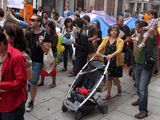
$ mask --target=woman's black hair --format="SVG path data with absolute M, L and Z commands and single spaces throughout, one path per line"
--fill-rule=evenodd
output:
M 71 21 L 72 23 L 72 19 L 70 18 L 66 18 L 64 22 L 65 28 L 69 28 L 68 27 L 67 23 Z M 71 25 L 72 30 L 73 29 L 73 25 Z
M 28 41 L 26 39 L 23 31 L 22 28 L 15 24 L 11 24 L 7 26 L 4 28 L 4 29 L 7 35 L 11 37 L 14 37 L 14 43 L 13 47 L 17 49 L 22 52 L 23 51 L 24 51 L 28 54 L 31 55 L 31 50 L 30 50 Z
M 1 30 L 0 33 L 0 39 L 1 37 L 0 42 L 3 42 L 5 46 L 6 44 L 7 46 L 7 40 L 5 35 Z
M 50 35 L 51 36 L 55 34 L 56 32 L 55 25 L 52 21 L 48 21 L 44 24 L 47 25 L 51 28 Z
M 93 21 L 97 23 L 97 30 L 101 29 L 100 24 L 101 23 L 97 20 Z
M 109 27 L 108 30 L 108 36 L 111 36 L 110 32 L 111 32 L 113 28 L 116 28 L 118 33 L 117 34 L 117 38 L 119 36 L 120 30 L 119 32 L 119 27 L 117 25 L 113 25 Z

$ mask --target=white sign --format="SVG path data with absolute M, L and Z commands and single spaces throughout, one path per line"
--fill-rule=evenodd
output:
M 7 3 L 7 7 L 14 8 L 23 9 L 24 7 L 24 0 L 7 0 L 8 4 Z

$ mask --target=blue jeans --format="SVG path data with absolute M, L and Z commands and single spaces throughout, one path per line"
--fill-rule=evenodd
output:
M 25 111 L 25 102 L 22 102 L 19 106 L 12 111 L 8 113 L 6 113 L 0 112 L 1 116 L 0 120 L 2 119 L 3 120 L 24 120 L 24 116 L 23 118 Z
M 39 77 L 41 74 L 41 72 L 43 67 L 43 63 L 33 62 L 32 63 L 32 78 L 28 80 L 28 84 L 32 86 L 36 86 L 39 79 Z
M 65 50 L 63 52 L 64 67 L 67 71 L 68 53 L 69 53 L 69 56 L 72 59 L 73 50 L 71 45 L 65 45 L 65 44 L 63 44 L 65 48 Z M 73 62 L 73 61 L 72 61 Z M 74 64 L 74 63 L 73 64 Z
M 137 88 L 139 99 L 138 98 L 139 106 L 139 111 L 144 114 L 147 115 L 148 113 L 147 107 L 148 103 L 148 86 L 150 82 L 152 75 L 153 69 L 148 70 L 148 69 L 143 68 L 143 64 L 138 64 L 137 62 L 136 67 L 136 74 L 135 74 L 136 76 Z

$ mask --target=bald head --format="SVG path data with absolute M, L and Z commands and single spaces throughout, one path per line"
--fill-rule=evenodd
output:
M 124 17 L 120 15 L 119 15 L 116 20 L 118 26 L 121 27 L 123 26 L 124 21 Z

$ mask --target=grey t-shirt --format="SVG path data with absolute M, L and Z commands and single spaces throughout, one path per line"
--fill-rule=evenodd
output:
M 0 62 L 0 82 L 1 80 L 1 73 L 2 67 L 4 62 Z

